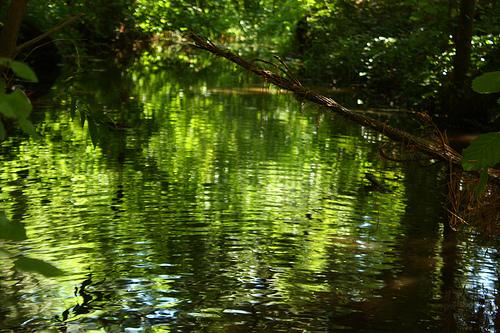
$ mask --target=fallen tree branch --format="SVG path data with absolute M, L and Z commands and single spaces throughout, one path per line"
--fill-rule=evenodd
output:
M 453 165 L 461 166 L 461 162 L 462 156 L 446 143 L 440 140 L 432 140 L 419 137 L 405 131 L 395 128 L 375 119 L 354 112 L 339 104 L 331 98 L 327 97 L 316 92 L 305 88 L 297 80 L 290 76 L 284 77 L 260 66 L 244 59 L 229 50 L 218 47 L 210 41 L 194 33 L 190 33 L 187 37 L 194 42 L 195 47 L 208 51 L 216 55 L 227 59 L 263 78 L 268 82 L 286 90 L 294 92 L 298 97 L 323 106 L 361 125 L 372 129 L 383 134 L 393 140 L 401 142 L 407 146 L 421 151 L 434 158 L 444 161 Z
M 32 39 L 21 44 L 17 46 L 15 50 L 15 54 L 19 54 L 21 51 L 34 45 L 51 35 L 56 32 L 71 24 L 80 18 L 84 14 L 77 14 L 71 16 L 58 24 L 47 31 L 39 35 Z

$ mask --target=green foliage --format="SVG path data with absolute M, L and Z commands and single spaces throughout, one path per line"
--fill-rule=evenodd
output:
M 486 169 L 484 169 L 480 171 L 480 177 L 479 182 L 474 189 L 474 192 L 477 197 L 478 197 L 486 191 L 486 188 L 488 180 L 488 173 Z
M 342 85 L 363 84 L 372 89 L 374 93 L 402 104 L 417 105 L 426 99 L 435 97 L 438 90 L 450 80 L 450 72 L 453 65 L 453 36 L 459 12 L 458 4 L 452 2 L 424 0 L 420 1 L 410 0 L 357 1 L 339 0 L 328 1 L 312 0 L 229 0 L 211 1 L 189 0 L 128 0 L 106 1 L 78 0 L 69 2 L 62 0 L 33 0 L 29 2 L 28 19 L 47 29 L 72 14 L 80 13 L 84 16 L 75 24 L 61 33 L 79 40 L 79 49 L 91 43 L 96 51 L 111 48 L 123 40 L 123 34 L 133 38 L 156 35 L 156 40 L 162 41 L 166 31 L 183 31 L 192 30 L 250 53 L 260 53 L 264 51 L 281 52 L 291 56 L 299 56 L 303 62 L 302 75 L 306 75 L 324 84 L 335 83 Z M 472 44 L 471 63 L 473 72 L 488 70 L 492 63 L 497 63 L 500 38 L 500 6 L 493 0 L 477 0 L 476 5 L 477 18 L 474 23 L 475 29 Z M 297 54 L 296 36 L 298 23 L 307 21 L 304 34 L 307 46 L 305 54 Z M 74 43 L 60 42 L 59 46 L 69 46 L 74 55 Z M 392 42 L 382 44 L 381 39 Z
M 24 92 L 20 89 L 16 89 L 9 93 L 7 90 L 7 83 L 2 79 L 0 79 L 0 113 L 4 119 L 10 119 L 16 121 L 20 129 L 32 136 L 36 138 L 37 134 L 33 125 L 29 119 L 29 116 L 32 110 L 32 105 L 30 100 Z M 32 82 L 37 82 L 38 80 L 33 70 L 27 65 L 21 62 L 6 58 L 0 58 L 0 66 L 11 69 L 14 74 L 20 78 Z M 6 131 L 4 123 L 0 117 L 0 140 L 4 139 L 6 135 Z
M 441 17 L 446 16 L 448 8 L 446 4 L 435 4 L 431 6 L 424 2 L 401 1 L 365 2 L 359 4 L 349 1 L 337 1 L 331 6 L 317 6 L 311 13 L 311 36 L 313 43 L 311 50 L 306 56 L 306 71 L 313 70 L 319 74 L 319 79 L 323 81 L 329 76 L 342 85 L 348 85 L 354 83 L 366 83 L 378 93 L 390 94 L 396 92 L 406 93 L 406 89 L 420 90 L 418 85 L 425 85 L 424 81 L 434 70 L 430 63 L 429 55 L 436 53 L 447 45 L 447 36 L 439 31 L 446 28 Z M 326 68 L 327 71 L 316 70 L 316 66 Z M 415 94 L 422 93 L 418 90 Z
M 356 84 L 369 88 L 370 97 L 385 104 L 392 102 L 396 105 L 414 108 L 427 108 L 435 105 L 438 92 L 450 83 L 454 62 L 454 36 L 459 8 L 450 2 L 396 0 L 373 1 L 349 1 L 337 0 L 329 3 L 319 2 L 311 8 L 309 17 L 311 46 L 304 56 L 304 73 L 323 84 L 332 82 L 341 86 Z M 474 22 L 475 31 L 472 39 L 471 72 L 485 71 L 498 62 L 498 53 L 500 49 L 500 32 L 498 19 L 500 12 L 500 7 L 491 1 L 483 0 L 477 2 L 477 12 L 480 18 Z
M 307 11 L 311 3 L 316 1 L 294 0 L 277 1 L 259 0 L 250 0 L 244 1 L 232 0 L 208 1 L 204 2 L 191 0 L 183 1 L 170 1 L 166 0 L 158 1 L 139 0 L 134 8 L 134 17 L 141 29 L 146 32 L 160 34 L 168 30 L 183 31 L 192 30 L 211 38 L 233 43 L 238 42 L 238 49 L 257 54 L 263 50 L 277 50 L 278 46 L 284 47 L 285 43 L 289 43 L 293 33 L 295 24 Z
M 462 166 L 466 171 L 477 170 L 481 172 L 480 182 L 475 192 L 481 193 L 484 191 L 488 178 L 487 169 L 500 163 L 500 132 L 493 132 L 480 135 L 477 139 L 472 142 L 463 152 Z M 499 71 L 485 73 L 483 74 L 472 81 L 472 89 L 478 93 L 486 94 L 498 92 L 500 91 L 500 71 Z
M 230 0 L 210 1 L 188 0 L 133 0 L 104 1 L 78 0 L 69 2 L 62 0 L 31 0 L 28 9 L 29 18 L 47 29 L 71 14 L 82 13 L 84 17 L 62 33 L 81 41 L 76 44 L 79 49 L 93 45 L 96 52 L 122 45 L 125 34 L 133 39 L 139 36 L 154 36 L 159 43 L 155 45 L 153 66 L 161 66 L 173 60 L 184 65 L 200 67 L 186 51 L 183 41 L 170 31 L 182 32 L 192 30 L 240 51 L 261 56 L 267 52 L 277 52 L 290 58 L 304 80 L 310 79 L 324 85 L 334 84 L 339 86 L 360 85 L 369 88 L 370 97 L 375 97 L 381 102 L 414 108 L 434 105 L 437 95 L 450 81 L 453 66 L 454 48 L 453 41 L 459 9 L 455 3 L 426 0 L 421 1 L 409 0 L 358 1 L 338 0 L 331 1 L 307 0 Z M 477 0 L 476 5 L 477 18 L 472 42 L 471 72 L 486 71 L 499 62 L 497 54 L 500 48 L 500 6 L 491 0 Z M 297 41 L 299 22 L 304 23 L 302 42 Z M 72 56 L 75 48 L 71 43 L 63 42 L 58 44 L 70 46 Z
M 477 139 L 472 142 L 470 146 L 463 151 L 463 156 L 462 165 L 464 169 L 468 171 L 473 170 L 479 170 L 494 166 L 500 162 L 500 132 L 493 132 L 480 135 Z
M 485 73 L 478 77 L 473 80 L 472 85 L 472 89 L 477 92 L 482 94 L 486 94 L 500 92 L 500 71 L 491 72 Z
M 70 63 L 74 61 L 78 62 L 80 57 L 84 57 L 88 55 L 105 55 L 119 48 L 131 50 L 133 41 L 145 37 L 138 34 L 139 28 L 133 14 L 136 2 L 132 0 L 118 0 L 114 1 L 96 0 L 77 0 L 73 1 L 57 0 L 30 0 L 28 4 L 27 21 L 31 22 L 45 31 L 73 15 L 82 15 L 77 21 L 66 28 L 57 32 L 57 46 L 62 55 L 66 57 L 66 62 Z
M 13 60 L 9 58 L 0 57 L 0 65 L 11 69 L 17 77 L 32 82 L 38 82 L 38 78 L 36 76 L 35 72 L 27 65 L 22 62 Z
M 23 119 L 28 117 L 32 110 L 32 106 L 29 99 L 23 91 L 19 89 L 15 89 L 12 93 L 7 94 L 7 93 L 0 94 L 0 111 L 5 117 L 13 119 Z
M 480 183 L 474 188 L 477 195 L 485 192 L 488 176 L 488 168 L 493 167 L 499 163 L 500 163 L 500 132 L 493 132 L 480 135 L 477 139 L 472 142 L 463 152 L 462 167 L 467 171 L 480 171 Z

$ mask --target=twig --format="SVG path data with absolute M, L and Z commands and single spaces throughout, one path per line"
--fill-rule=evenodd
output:
M 21 44 L 16 47 L 15 53 L 16 55 L 18 54 L 23 50 L 32 46 L 36 44 L 47 37 L 79 19 L 83 14 L 77 14 L 72 16 L 61 22 L 47 31 L 28 41 Z
M 302 86 L 301 82 L 293 76 L 290 69 L 284 60 L 280 57 L 275 55 L 274 58 L 276 58 L 282 65 L 282 66 L 286 69 L 282 71 L 288 76 L 289 80 L 290 79 L 296 84 L 300 86 Z

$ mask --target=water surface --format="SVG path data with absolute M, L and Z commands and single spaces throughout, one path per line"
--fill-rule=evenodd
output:
M 292 95 L 273 90 L 263 92 L 248 80 L 232 81 L 218 77 L 184 77 L 177 71 L 148 71 L 139 66 L 122 71 L 100 65 L 80 78 L 64 96 L 55 95 L 59 106 L 42 107 L 35 116 L 42 140 L 13 137 L 0 146 L 0 201 L 10 221 L 26 226 L 28 240 L 2 243 L 11 253 L 44 260 L 65 271 L 65 276 L 50 278 L 13 269 L 13 257 L 2 257 L 0 269 L 0 332 L 350 332 L 416 332 L 495 331 L 500 329 L 498 244 L 466 229 L 459 233 L 445 233 L 444 191 L 437 185 L 441 171 L 439 166 L 425 168 L 383 161 L 377 152 L 384 139 L 375 133 L 337 118 L 311 105 L 302 105 Z M 383 194 L 372 189 L 364 174 L 371 173 L 391 190 Z

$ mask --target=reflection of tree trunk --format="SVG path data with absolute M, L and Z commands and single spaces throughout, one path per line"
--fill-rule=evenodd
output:
M 434 308 L 434 287 L 437 282 L 435 274 L 437 264 L 440 254 L 436 250 L 436 245 L 440 239 L 440 230 L 437 217 L 442 209 L 440 203 L 430 199 L 438 196 L 439 190 L 435 185 L 437 179 L 433 176 L 429 176 L 429 169 L 425 170 L 414 165 L 407 170 L 404 183 L 407 190 L 407 205 L 406 210 L 400 221 L 401 229 L 398 233 L 395 246 L 388 248 L 388 255 L 394 267 L 380 270 L 377 276 L 377 281 L 383 281 L 384 286 L 377 290 L 373 290 L 373 297 L 367 299 L 360 302 L 353 302 L 346 305 L 355 310 L 349 314 L 331 314 L 330 329 L 335 332 L 334 325 L 345 325 L 357 331 L 372 331 L 374 326 L 382 331 L 435 331 L 441 324 Z M 335 307 L 341 298 L 346 296 L 333 294 L 331 302 Z M 335 264 L 342 258 L 335 258 L 336 249 L 332 248 L 329 251 Z M 333 279 L 330 283 L 332 290 L 339 290 L 339 283 Z M 332 267 L 331 270 L 338 270 L 338 267 Z
M 407 191 L 407 204 L 405 213 L 400 222 L 401 230 L 398 244 L 393 253 L 398 253 L 398 273 L 393 274 L 393 279 L 385 279 L 386 287 L 386 300 L 394 299 L 393 317 L 402 320 L 400 324 L 408 330 L 413 330 L 418 327 L 422 329 L 422 322 L 428 322 L 430 327 L 435 327 L 439 325 L 432 312 L 429 308 L 433 301 L 433 287 L 436 283 L 435 279 L 436 264 L 439 254 L 436 250 L 436 245 L 440 238 L 439 221 L 436 217 L 441 213 L 441 205 L 429 198 L 439 197 L 440 188 L 436 186 L 436 174 L 437 170 L 433 170 L 420 168 L 416 165 L 408 165 L 405 171 L 405 177 L 404 184 Z M 422 188 L 426 189 L 425 195 Z
M 443 324 L 442 331 L 447 332 L 455 332 L 457 331 L 455 316 L 457 297 L 455 287 L 455 273 L 456 275 L 458 261 L 457 236 L 455 232 L 449 228 L 445 228 L 442 250 L 442 255 L 443 265 L 441 271 L 441 278 L 442 282 L 441 293 L 443 305 L 443 311 L 442 322 Z
M 16 47 L 17 39 L 23 18 L 26 10 L 27 0 L 12 0 L 9 7 L 5 24 L 0 34 L 0 56 L 6 57 L 10 57 L 14 54 Z

